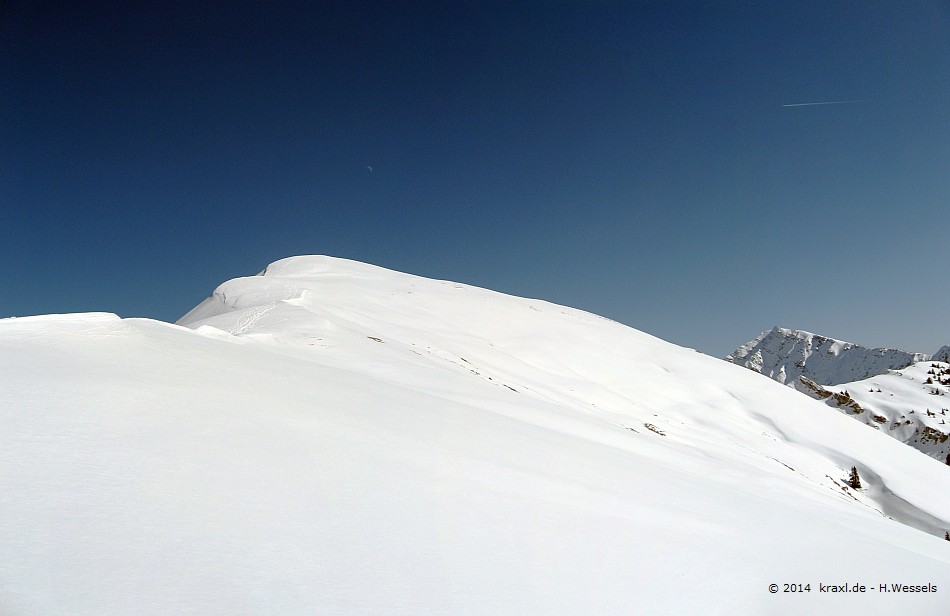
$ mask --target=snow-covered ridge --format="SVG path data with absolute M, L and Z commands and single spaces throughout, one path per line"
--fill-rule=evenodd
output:
M 798 387 L 802 376 L 821 385 L 828 385 L 852 382 L 885 373 L 889 370 L 903 368 L 914 363 L 931 359 L 929 355 L 895 349 L 869 348 L 804 331 L 775 327 L 738 348 L 725 360 L 750 369 L 791 387 Z
M 945 614 L 942 593 L 828 595 L 817 592 L 818 582 L 931 584 L 950 589 L 950 552 L 942 535 L 950 525 L 950 475 L 946 466 L 762 376 L 583 311 L 446 281 L 435 281 L 330 257 L 299 257 L 276 262 L 259 275 L 228 281 L 175 325 L 146 320 L 78 315 L 72 319 L 0 320 L 0 607 L 13 614 L 310 614 L 646 614 Z M 811 582 L 811 594 L 770 594 L 769 583 Z M 863 488 L 846 484 L 852 465 L 860 472 Z
M 858 381 L 831 386 L 822 386 L 802 376 L 803 390 L 818 398 L 847 415 L 940 461 L 947 461 L 950 451 L 950 363 L 943 361 L 923 361 L 899 370 L 891 370 L 886 373 Z

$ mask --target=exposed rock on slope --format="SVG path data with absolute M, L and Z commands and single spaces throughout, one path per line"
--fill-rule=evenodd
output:
M 804 377 L 799 377 L 803 390 L 848 415 L 940 461 L 945 461 L 950 450 L 950 400 L 947 395 L 950 390 L 950 366 L 947 362 L 925 361 L 864 380 L 832 386 L 823 386 Z
M 950 403 L 942 402 L 950 384 L 950 374 L 947 367 L 950 360 L 950 346 L 944 346 L 931 358 L 927 355 L 891 349 L 872 349 L 802 331 L 776 327 L 744 345 L 726 359 L 760 373 L 820 400 L 848 415 L 942 462 L 950 451 L 950 428 L 946 415 Z

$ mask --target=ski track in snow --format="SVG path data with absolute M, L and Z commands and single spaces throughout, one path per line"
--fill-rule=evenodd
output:
M 277 301 L 266 305 L 256 307 L 243 311 L 235 326 L 229 329 L 229 333 L 233 335 L 243 335 L 252 329 L 265 315 L 273 310 L 277 306 Z

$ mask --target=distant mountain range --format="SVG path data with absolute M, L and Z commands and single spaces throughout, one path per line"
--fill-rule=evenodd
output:
M 950 345 L 942 346 L 933 356 L 894 349 L 877 348 L 873 349 L 804 331 L 776 327 L 763 333 L 728 356 L 725 360 L 743 366 L 820 400 L 846 414 L 941 461 L 945 461 L 950 453 L 950 399 L 946 395 L 950 388 Z

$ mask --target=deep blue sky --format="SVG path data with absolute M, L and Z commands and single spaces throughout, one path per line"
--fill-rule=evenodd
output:
M 273 260 L 296 254 L 327 254 L 561 303 L 596 312 L 674 342 L 721 356 L 773 324 L 800 328 L 864 344 L 930 352 L 949 342 L 947 258 L 950 187 L 950 5 L 947 1 L 638 2 L 230 3 L 97 3 L 15 1 L 0 10 L 0 316 L 99 310 L 174 321 L 229 278 L 256 273 Z M 860 100 L 864 102 L 783 108 L 790 103 Z

